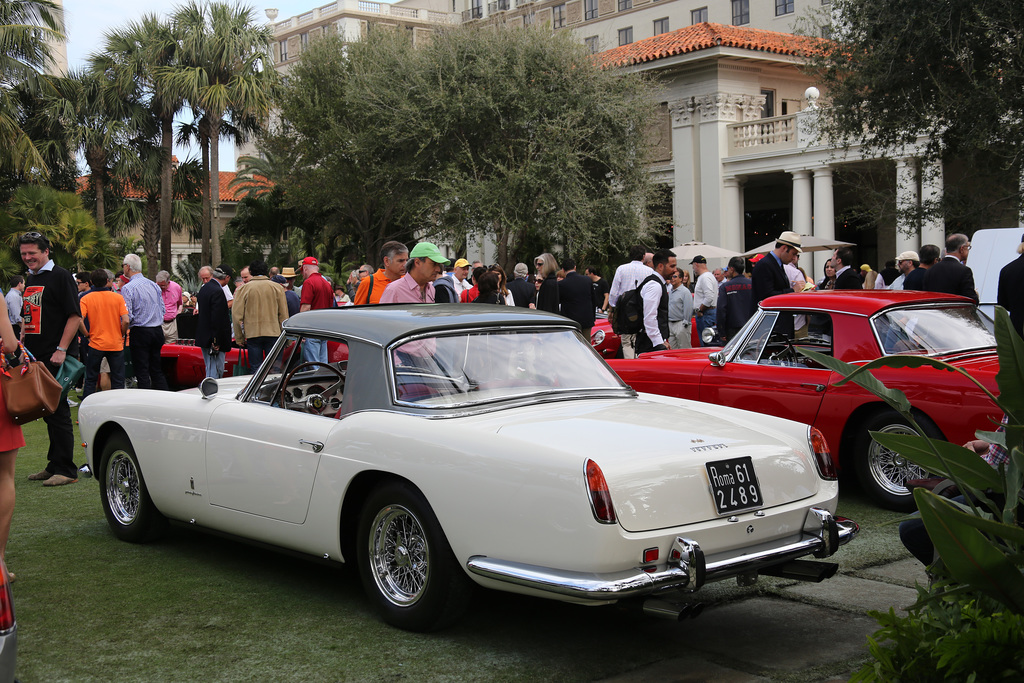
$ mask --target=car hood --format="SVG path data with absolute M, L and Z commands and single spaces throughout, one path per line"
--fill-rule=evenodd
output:
M 750 456 L 766 508 L 786 504 L 815 495 L 822 483 L 807 442 L 807 426 L 781 419 L 728 408 L 642 393 L 639 399 L 576 402 L 523 409 L 512 416 L 507 413 L 498 430 L 499 434 L 532 444 L 528 447 L 577 458 L 581 474 L 588 458 L 599 464 L 607 481 L 619 523 L 625 530 L 636 532 L 666 528 L 720 517 L 715 507 L 705 463 Z

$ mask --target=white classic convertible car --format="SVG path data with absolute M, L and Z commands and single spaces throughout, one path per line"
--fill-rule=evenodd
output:
M 617 378 L 569 319 L 514 307 L 474 305 L 369 306 L 308 312 L 290 318 L 268 361 L 251 377 L 204 381 L 199 388 L 176 393 L 122 389 L 92 394 L 81 405 L 79 417 L 90 466 L 98 479 L 106 518 L 117 537 L 135 543 L 155 538 L 171 519 L 339 562 L 357 562 L 364 589 L 388 623 L 410 630 L 431 630 L 452 622 L 465 609 L 472 584 L 583 604 L 601 604 L 639 597 L 650 614 L 678 619 L 696 612 L 683 598 L 707 582 L 733 577 L 745 584 L 764 574 L 820 581 L 833 575 L 838 565 L 798 559 L 830 556 L 858 532 L 854 522 L 833 516 L 839 488 L 826 443 L 818 431 L 802 424 L 733 409 L 653 395 L 638 395 Z

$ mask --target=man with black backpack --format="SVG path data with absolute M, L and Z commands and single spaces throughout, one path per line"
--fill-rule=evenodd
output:
M 665 350 L 670 349 L 669 336 L 669 320 L 668 309 L 669 297 L 666 287 L 667 280 L 676 271 L 677 261 L 675 254 L 670 250 L 662 249 L 653 254 L 654 273 L 644 280 L 640 287 L 640 293 L 643 304 L 643 328 L 636 334 L 635 349 L 637 355 L 650 351 Z
M 620 297 L 629 300 L 640 297 L 638 292 L 627 297 L 627 293 L 633 293 L 645 279 L 655 272 L 643 263 L 648 254 L 643 246 L 632 247 L 629 255 L 630 262 L 619 266 L 615 273 L 609 293 L 608 304 L 612 311 L 612 322 L 614 331 L 620 335 L 624 358 L 634 358 L 634 337 L 640 326 L 641 308 L 638 301 L 633 301 L 629 307 L 621 306 Z M 627 314 L 624 308 L 633 308 L 636 303 L 634 314 Z

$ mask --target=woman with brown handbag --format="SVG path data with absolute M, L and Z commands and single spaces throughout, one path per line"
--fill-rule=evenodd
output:
M 15 462 L 18 451 L 25 443 L 21 427 L 13 421 L 7 411 L 5 399 L 0 393 L 0 560 L 4 557 L 15 504 Z M 23 355 L 17 338 L 7 316 L 0 316 L 0 337 L 2 337 L 2 349 L 10 366 L 21 364 Z M 10 580 L 14 582 L 15 576 L 9 571 Z M 14 353 L 7 353 L 10 348 Z

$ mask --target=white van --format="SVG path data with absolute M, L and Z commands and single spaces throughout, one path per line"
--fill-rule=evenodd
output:
M 996 303 L 999 274 L 1004 266 L 1018 257 L 1017 248 L 1021 243 L 1024 235 L 1024 227 L 1004 228 L 982 229 L 975 232 L 971 239 L 971 248 L 967 263 L 973 273 L 975 283 L 980 299 L 980 307 L 990 318 L 993 314 L 993 309 Z

